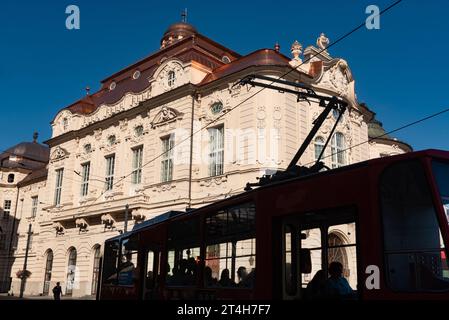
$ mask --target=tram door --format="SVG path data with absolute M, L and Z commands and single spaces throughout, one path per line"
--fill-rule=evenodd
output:
M 356 298 L 357 280 L 357 261 L 356 218 L 354 209 L 336 209 L 323 211 L 300 214 L 284 219 L 282 223 L 282 275 L 282 297 L 287 300 L 296 299 L 307 299 L 311 300 L 321 298 L 329 292 L 326 288 L 326 282 L 329 277 L 328 267 L 331 262 L 339 262 L 342 267 L 342 276 L 346 279 L 353 290 Z

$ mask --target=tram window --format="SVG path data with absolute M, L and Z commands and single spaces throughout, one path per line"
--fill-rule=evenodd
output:
M 445 163 L 438 161 L 434 161 L 433 166 L 434 174 L 436 178 L 441 199 L 448 222 L 449 222 L 449 163 Z
M 313 229 L 306 229 L 301 231 L 301 249 L 308 249 L 310 253 L 311 267 L 311 272 L 307 273 L 302 273 L 302 286 L 304 289 L 307 285 L 314 277 L 319 270 L 322 270 L 322 256 L 321 235 L 321 231 L 318 227 Z
M 137 269 L 137 258 L 138 254 L 137 247 L 137 239 L 133 238 L 129 238 L 122 241 L 122 247 L 121 260 L 119 264 L 118 277 L 118 284 L 124 286 L 133 286 L 139 275 Z
M 199 218 L 194 218 L 196 219 L 176 221 L 169 226 L 168 252 L 166 284 L 169 286 L 192 286 L 196 284 L 199 271 L 200 253 L 200 229 Z
M 255 278 L 256 256 L 255 225 L 255 209 L 254 204 L 245 204 L 238 206 L 225 209 L 206 217 L 206 241 L 205 274 L 207 278 L 204 282 L 206 286 L 249 288 L 253 287 Z
M 336 225 L 329 227 L 328 232 L 328 263 L 335 262 L 341 263 L 343 267 L 343 277 L 347 279 L 352 289 L 357 289 L 357 263 L 356 240 L 356 232 L 355 223 L 346 224 Z
M 108 284 L 117 284 L 117 265 L 119 253 L 119 240 L 111 241 L 105 243 L 104 261 L 103 266 L 103 283 Z
M 295 243 L 296 241 L 294 227 L 290 226 L 291 225 L 286 225 L 284 229 L 284 261 L 285 259 L 284 268 L 285 282 L 286 292 L 291 296 L 295 296 L 297 291 L 297 279 L 296 272 L 294 272 L 296 261 L 293 261 L 294 256 L 291 249 L 296 247 Z
M 406 291 L 439 291 L 449 289 L 448 269 L 444 245 L 441 238 L 438 222 L 430 191 L 423 168 L 418 161 L 410 161 L 394 165 L 386 169 L 381 178 L 380 185 L 381 205 L 384 233 L 384 242 L 387 278 L 390 286 L 393 290 Z

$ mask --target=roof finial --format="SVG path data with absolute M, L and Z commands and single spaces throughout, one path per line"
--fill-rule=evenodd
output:
M 90 88 L 88 85 L 85 89 L 86 91 L 86 95 L 89 96 L 90 94 Z
M 280 50 L 280 46 L 278 42 L 276 42 L 274 48 L 276 52 L 279 52 Z
M 38 135 L 39 135 L 37 131 L 36 130 L 33 134 L 33 142 L 36 143 L 37 143 Z
M 181 20 L 183 23 L 187 23 L 187 8 L 186 8 L 182 11 L 181 16 Z

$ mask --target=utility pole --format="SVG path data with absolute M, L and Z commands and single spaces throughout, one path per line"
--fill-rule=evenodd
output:
M 128 232 L 127 231 L 128 221 L 128 216 L 129 206 L 127 203 L 125 206 L 125 216 L 124 229 L 124 233 Z
M 20 293 L 19 298 L 23 298 L 23 291 L 24 293 L 26 279 L 25 272 L 27 269 L 27 264 L 29 249 L 30 241 L 32 232 L 31 231 L 32 225 L 31 223 L 29 224 L 27 241 L 26 250 L 24 264 L 22 272 L 21 281 Z

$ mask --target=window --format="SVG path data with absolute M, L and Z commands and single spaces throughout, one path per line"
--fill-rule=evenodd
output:
M 97 286 L 99 278 L 100 265 L 101 253 L 101 249 L 99 245 L 97 245 L 94 250 L 93 263 L 93 271 L 91 289 L 91 295 L 95 295 L 97 291 Z
M 56 170 L 56 180 L 55 191 L 54 204 L 56 205 L 60 205 L 61 201 L 62 184 L 63 180 L 63 173 L 64 169 L 60 169 Z
M 46 264 L 44 276 L 44 282 L 43 295 L 46 296 L 49 294 L 50 284 L 52 274 L 53 258 L 53 253 L 52 249 L 47 251 Z
M 140 126 L 136 126 L 134 130 L 135 132 L 135 136 L 138 137 L 142 136 L 144 131 L 144 129 L 142 125 L 138 125 Z
M 449 224 L 449 163 L 445 163 L 437 161 L 433 161 L 433 168 L 434 172 L 437 182 L 442 203 L 444 211 Z
M 132 184 L 139 184 L 141 183 L 142 173 L 142 168 L 143 150 L 143 146 L 139 146 L 139 147 L 132 149 L 133 155 L 132 169 L 133 167 L 132 176 Z
M 206 287 L 207 286 L 250 288 L 254 285 L 255 270 L 256 264 L 255 219 L 255 206 L 251 203 L 245 204 L 221 210 L 206 219 L 206 240 L 205 275 L 208 276 L 204 279 Z
M 219 126 L 221 127 L 213 128 L 209 129 L 209 136 L 210 140 L 209 144 L 210 148 L 209 159 L 210 159 L 209 166 L 209 176 L 215 176 L 223 174 L 224 160 L 224 126 Z
M 13 174 L 9 174 L 7 180 L 8 183 L 13 183 L 15 178 L 15 175 Z
M 223 108 L 223 104 L 220 102 L 216 102 L 212 104 L 210 109 L 212 113 L 213 114 L 215 115 L 220 113 L 221 111 L 222 113 Z
M 4 200 L 3 215 L 3 219 L 9 219 L 10 215 L 11 207 L 11 200 Z
M 82 172 L 81 177 L 82 175 L 81 188 L 81 196 L 83 197 L 88 195 L 89 182 L 90 166 L 90 162 L 89 162 L 82 164 Z
M 163 153 L 161 163 L 161 181 L 163 182 L 167 182 L 172 180 L 173 172 L 173 167 L 174 139 L 174 135 L 170 135 L 169 137 L 162 138 L 162 151 Z
M 63 126 L 63 130 L 66 131 L 68 128 L 68 119 L 66 118 L 64 118 L 62 122 Z
M 72 247 L 69 251 L 68 263 L 67 274 L 66 291 L 66 295 L 72 296 L 73 290 L 75 283 L 76 271 L 77 253 L 76 249 Z
M 31 218 L 35 218 L 37 213 L 38 205 L 38 196 L 35 196 L 31 198 L 32 205 L 31 208 Z
M 106 191 L 109 191 L 113 189 L 114 181 L 115 158 L 115 154 L 108 156 L 104 159 L 106 159 L 106 172 L 105 179 L 106 183 L 105 187 Z
M 107 138 L 109 146 L 111 146 L 115 144 L 116 142 L 116 137 L 115 135 L 111 135 Z
M 135 268 L 137 267 L 138 245 L 137 237 L 130 237 L 122 241 L 121 248 L 120 260 L 119 264 L 118 273 L 118 285 L 125 286 L 133 286 L 137 283 L 139 276 L 139 270 Z
M 169 87 L 170 87 L 174 86 L 176 79 L 176 75 L 174 71 L 169 71 L 168 73 L 168 77 L 167 82 Z
M 338 168 L 343 166 L 346 165 L 345 153 L 344 148 L 345 150 L 345 139 L 343 134 L 339 132 L 338 132 L 332 137 L 331 144 L 332 164 L 332 168 Z
M 198 218 L 185 220 L 175 221 L 169 225 L 168 234 L 168 239 L 167 243 L 168 247 L 168 258 L 167 265 L 169 272 L 167 273 L 166 282 L 167 286 L 191 286 L 196 284 L 197 278 L 199 272 L 200 246 L 200 219 Z
M 389 285 L 393 290 L 418 292 L 427 291 L 440 291 L 449 289 L 449 278 L 445 247 L 441 235 L 437 217 L 428 183 L 422 166 L 419 161 L 409 161 L 392 165 L 383 172 L 380 181 L 380 189 L 381 209 L 384 232 L 384 244 L 387 278 Z
M 315 152 L 315 160 L 318 160 L 323 150 L 325 142 L 323 138 L 321 137 L 317 137 L 315 140 L 314 144 Z M 323 155 L 324 157 L 324 154 Z
M 87 154 L 92 152 L 92 148 L 91 144 L 87 144 L 85 145 L 84 146 L 84 152 Z
M 117 268 L 120 246 L 119 240 L 114 240 L 105 242 L 104 259 L 102 274 L 102 279 L 104 284 L 117 284 Z

